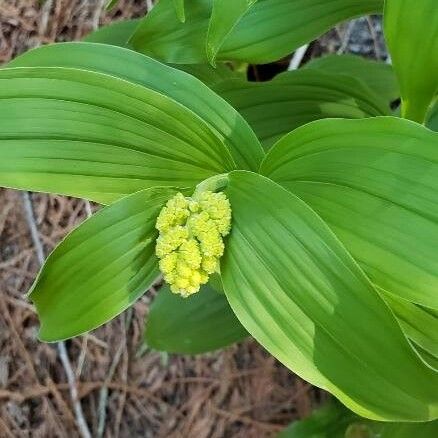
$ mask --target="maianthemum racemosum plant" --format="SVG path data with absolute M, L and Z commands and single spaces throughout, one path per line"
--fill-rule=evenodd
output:
M 297 71 L 283 73 L 267 83 L 250 83 L 222 61 L 264 63 L 280 58 L 339 22 L 353 16 L 382 11 L 382 1 L 336 0 L 323 3 L 315 0 L 187 1 L 162 0 L 143 21 L 112 25 L 88 37 L 88 42 L 47 45 L 22 55 L 0 71 L 0 184 L 5 187 L 62 194 L 91 200 L 107 205 L 67 236 L 48 258 L 29 294 L 41 319 L 40 338 L 46 342 L 70 338 L 97 327 L 119 314 L 141 296 L 161 274 L 167 282 L 153 303 L 146 327 L 146 342 L 154 349 L 191 354 L 214 350 L 251 335 L 288 368 L 315 385 L 329 391 L 356 413 L 373 420 L 419 422 L 438 418 L 438 293 L 438 134 L 423 125 L 436 126 L 435 102 L 438 82 L 438 11 L 434 0 L 413 4 L 407 0 L 387 0 L 384 13 L 385 31 L 396 75 L 388 65 L 347 56 L 332 56 L 313 61 Z M 389 103 L 401 95 L 401 117 L 391 115 Z

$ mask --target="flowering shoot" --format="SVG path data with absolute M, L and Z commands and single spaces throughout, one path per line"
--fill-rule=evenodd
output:
M 159 266 L 165 280 L 170 286 L 172 292 L 186 297 L 199 291 L 201 285 L 207 283 L 210 275 L 218 269 L 218 262 L 224 251 L 224 245 L 223 238 L 229 233 L 231 225 L 231 209 L 230 204 L 224 193 L 216 193 L 209 191 L 205 191 L 190 198 L 179 193 L 169 200 L 158 216 L 156 227 L 159 232 L 156 248 L 156 255 L 160 258 Z

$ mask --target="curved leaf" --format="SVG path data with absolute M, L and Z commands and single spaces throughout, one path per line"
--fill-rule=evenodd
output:
M 404 333 L 417 345 L 429 355 L 435 357 L 435 361 L 438 362 L 438 317 L 430 312 L 425 308 L 409 302 L 381 289 L 379 290 L 383 295 L 383 297 L 393 311 L 399 321 Z M 424 359 L 428 364 L 428 356 Z
M 402 100 L 402 117 L 408 118 L 421 123 L 424 121 L 427 110 L 438 89 L 438 9 L 436 0 L 423 0 L 418 4 L 409 0 L 385 0 L 384 23 L 385 35 L 395 72 L 399 80 Z
M 167 97 L 152 90 L 103 74 L 73 69 L 36 67 L 6 69 L 0 70 L 0 155 L 0 186 L 65 194 L 107 203 L 141 189 L 160 185 L 190 187 L 210 176 L 235 167 L 233 160 L 219 137 L 198 117 L 191 111 Z
M 329 55 L 313 59 L 306 64 L 304 68 L 320 69 L 324 72 L 342 74 L 350 76 L 362 81 L 372 90 L 388 102 L 391 102 L 400 97 L 400 90 L 392 66 L 384 62 L 364 58 L 360 56 L 348 54 L 342 55 Z
M 68 235 L 65 239 L 50 255 L 31 290 L 30 297 L 36 306 L 41 323 L 39 337 L 45 341 L 53 341 L 73 337 L 95 328 L 113 318 L 135 302 L 150 286 L 158 274 L 158 261 L 155 255 L 155 242 L 157 235 L 155 228 L 156 217 L 164 204 L 176 191 L 166 188 L 154 188 L 135 193 L 101 210 Z
M 438 267 L 436 249 L 438 245 L 438 135 L 415 123 L 392 117 L 377 117 L 360 120 L 321 120 L 301 127 L 281 139 L 271 150 L 262 166 L 262 172 L 307 202 L 326 221 L 376 285 L 413 302 L 438 309 Z
M 148 346 L 161 351 L 165 351 L 173 353 L 192 354 L 204 353 L 228 346 L 245 338 L 248 334 L 239 322 L 232 311 L 224 295 L 217 292 L 208 285 L 203 286 L 199 292 L 188 299 L 183 298 L 171 293 L 169 288 L 166 284 L 159 292 L 152 304 L 146 324 L 145 340 Z
M 89 34 L 83 39 L 84 42 L 101 43 L 124 47 L 129 47 L 128 43 L 129 37 L 133 34 L 141 19 L 132 19 L 130 20 L 125 20 L 104 26 Z
M 206 52 L 209 62 L 215 65 L 215 60 L 218 52 L 229 34 L 239 21 L 258 0 L 213 0 L 213 7 L 207 34 Z
M 14 67 L 32 66 L 43 67 L 73 67 L 108 74 L 145 87 L 163 95 L 168 99 L 172 99 L 190 110 L 206 123 L 218 138 L 229 150 L 239 168 L 253 170 L 257 170 L 264 154 L 262 149 L 255 135 L 243 118 L 231 107 L 197 79 L 185 73 L 164 65 L 159 62 L 127 49 L 100 44 L 72 43 L 45 46 L 26 53 L 9 64 Z
M 223 6 L 216 18 L 212 19 L 214 41 L 210 33 L 209 45 L 213 44 L 214 49 L 210 51 L 210 57 L 217 51 L 217 60 L 234 60 L 255 63 L 268 63 L 284 57 L 302 45 L 319 36 L 339 22 L 353 17 L 381 11 L 383 2 L 379 0 L 331 0 L 322 2 L 318 0 L 259 0 L 242 15 L 245 9 L 242 1 L 228 0 L 219 2 Z M 174 14 L 172 0 L 161 0 L 143 20 L 130 40 L 133 47 L 139 51 L 167 62 L 182 63 L 204 63 L 208 60 L 205 44 L 209 22 L 213 6 L 213 0 L 185 0 L 186 23 L 180 23 Z
M 390 310 L 348 253 L 319 216 L 297 197 L 269 179 L 250 172 L 236 171 L 230 173 L 226 192 L 233 208 L 233 222 L 221 268 L 224 290 L 234 312 L 247 331 L 282 363 L 308 381 L 331 392 L 352 410 L 369 418 L 390 420 L 424 421 L 438 417 L 438 375 L 425 365 L 413 351 Z
M 272 81 L 256 83 L 237 79 L 231 79 L 220 82 L 213 86 L 214 90 L 238 110 L 249 123 L 266 149 L 282 136 L 301 125 L 323 118 L 341 117 L 348 118 L 362 118 L 389 114 L 389 106 L 378 96 L 356 79 L 342 75 L 323 72 L 319 70 L 304 69 L 289 72 L 279 75 Z

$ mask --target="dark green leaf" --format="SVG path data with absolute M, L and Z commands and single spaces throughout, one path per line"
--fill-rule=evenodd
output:
M 145 340 L 148 346 L 161 351 L 165 351 L 173 353 L 192 354 L 204 353 L 228 346 L 245 338 L 248 334 L 234 315 L 224 295 L 217 292 L 208 285 L 202 287 L 198 293 L 186 299 L 171 293 L 169 288 L 166 284 L 159 292 L 152 305 L 146 324 Z
M 224 290 L 234 312 L 247 331 L 282 363 L 309 382 L 332 393 L 351 409 L 360 415 L 375 419 L 397 421 L 425 421 L 438 417 L 438 375 L 423 363 L 412 349 L 390 310 L 343 246 L 317 214 L 297 197 L 265 177 L 250 172 L 236 171 L 230 173 L 226 192 L 233 208 L 233 223 L 221 267 Z
M 338 23 L 349 18 L 382 11 L 382 0 L 334 0 L 322 2 L 318 0 L 259 0 L 243 14 L 245 7 L 242 0 L 224 0 L 219 3 L 223 6 L 212 20 L 212 29 L 208 43 L 214 47 L 209 50 L 211 58 L 215 53 L 218 60 L 234 60 L 255 63 L 265 63 L 277 60 L 287 55 L 303 44 L 317 37 Z M 142 21 L 130 42 L 136 50 L 167 62 L 180 63 L 204 63 L 208 60 L 206 46 L 207 32 L 213 7 L 213 0 L 185 0 L 186 23 L 180 23 L 174 12 L 173 0 L 161 0 Z M 253 1 L 247 0 L 248 5 Z
M 390 103 L 400 97 L 400 93 L 398 83 L 391 65 L 383 62 L 366 59 L 356 55 L 346 54 L 344 55 L 330 55 L 316 58 L 305 64 L 304 68 L 320 69 L 325 72 L 348 75 L 360 80 L 378 95 Z
M 127 20 L 116 22 L 106 26 L 104 26 L 86 36 L 82 41 L 88 42 L 108 44 L 123 47 L 128 47 L 128 41 L 130 37 L 133 33 L 138 25 L 140 21 L 139 19 L 133 19 L 131 20 Z
M 321 120 L 301 127 L 281 139 L 270 151 L 262 167 L 262 172 L 307 202 L 331 227 L 376 285 L 415 303 L 438 309 L 438 267 L 436 250 L 438 243 L 438 135 L 415 123 L 394 117 L 378 117 L 360 120 Z
M 384 21 L 385 35 L 395 72 L 399 80 L 402 100 L 402 117 L 408 118 L 421 123 L 424 121 L 426 113 L 431 102 L 438 90 L 438 9 L 436 0 L 423 0 L 419 3 L 408 0 L 385 0 Z
M 65 68 L 14 68 L 0 70 L 0 157 L 0 186 L 58 193 L 91 199 L 105 204 L 141 189 L 157 186 L 191 187 L 209 176 L 234 168 L 233 160 L 217 134 L 193 112 L 166 96 L 148 88 L 99 73 Z
M 231 79 L 220 82 L 213 86 L 214 90 L 238 110 L 249 123 L 266 149 L 282 136 L 299 126 L 318 119 L 338 117 L 351 118 L 361 118 L 389 114 L 389 106 L 378 96 L 358 80 L 347 76 L 310 69 L 304 69 L 281 74 L 272 81 L 256 83 L 237 79 Z
M 166 188 L 155 188 L 135 193 L 101 210 L 68 235 L 65 239 L 50 255 L 30 292 L 30 297 L 36 306 L 41 323 L 40 338 L 45 341 L 54 341 L 72 337 L 93 329 L 115 317 L 132 304 L 148 289 L 158 274 L 158 263 L 155 254 L 155 242 L 157 235 L 155 228 L 156 217 L 167 200 L 176 192 Z
M 185 73 L 169 67 L 152 59 L 129 50 L 102 44 L 72 43 L 66 43 L 47 46 L 30 51 L 14 60 L 10 65 L 14 67 L 32 66 L 45 67 L 71 67 L 103 73 L 137 84 L 159 93 L 164 100 L 180 104 L 194 113 L 207 124 L 218 140 L 228 148 L 237 166 L 244 169 L 257 170 L 264 154 L 256 136 L 242 117 L 231 107 L 197 79 Z M 166 129 L 173 128 L 169 125 Z

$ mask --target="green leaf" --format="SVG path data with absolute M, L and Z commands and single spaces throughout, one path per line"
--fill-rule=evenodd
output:
M 108 203 L 138 190 L 156 186 L 192 187 L 207 177 L 235 167 L 233 160 L 219 137 L 193 112 L 166 96 L 148 88 L 103 74 L 76 69 L 35 67 L 4 69 L 0 71 L 0 186 L 65 194 Z
M 343 246 L 317 214 L 296 196 L 263 176 L 243 171 L 230 172 L 226 192 L 233 208 L 232 230 L 226 245 L 226 251 L 221 263 L 221 272 L 225 293 L 234 312 L 247 331 L 282 363 L 309 382 L 332 393 L 351 409 L 360 415 L 375 419 L 388 420 L 424 421 L 438 417 L 438 375 L 425 365 L 412 349 L 390 310 Z
M 117 4 L 120 1 L 118 0 L 108 0 L 106 5 L 106 9 L 109 10 L 113 9 Z
M 209 45 L 214 45 L 209 51 L 210 58 L 217 51 L 217 60 L 233 60 L 254 63 L 268 63 L 284 57 L 302 45 L 314 39 L 341 21 L 357 16 L 382 11 L 382 0 L 335 0 L 322 2 L 318 0 L 259 0 L 242 15 L 245 8 L 242 0 L 224 0 L 220 2 L 222 9 L 217 9 L 216 17 L 212 18 L 212 30 L 209 36 Z M 161 0 L 145 18 L 129 41 L 136 50 L 167 62 L 180 63 L 204 63 L 208 60 L 205 46 L 207 32 L 213 7 L 213 0 L 185 0 L 186 23 L 180 23 L 174 13 L 172 0 Z
M 438 317 L 423 307 L 409 302 L 397 296 L 383 290 L 379 289 L 385 300 L 392 310 L 399 321 L 404 333 L 422 349 L 438 361 Z M 426 361 L 428 364 L 428 357 Z
M 131 305 L 147 290 L 158 275 L 158 263 L 155 253 L 155 242 L 157 235 L 155 228 L 156 217 L 167 200 L 176 191 L 166 188 L 154 188 L 135 193 L 101 210 L 68 235 L 62 243 L 51 253 L 30 292 L 30 298 L 35 303 L 41 323 L 39 336 L 42 341 L 53 341 L 73 337 L 95 328 L 115 317 Z
M 145 340 L 148 346 L 157 350 L 185 354 L 199 354 L 222 348 L 245 338 L 248 334 L 239 322 L 232 311 L 224 295 L 217 292 L 208 285 L 203 286 L 199 292 L 188 299 L 171 293 L 169 288 L 166 284 L 159 292 L 152 305 L 146 324 Z
M 312 412 L 310 416 L 302 420 L 295 421 L 288 427 L 279 433 L 277 438 L 345 438 L 345 431 L 349 425 L 360 418 L 352 412 L 347 409 L 341 404 L 334 400 L 330 399 L 329 402 Z
M 421 123 L 424 121 L 426 113 L 430 104 L 438 90 L 438 10 L 436 0 L 422 0 L 420 4 L 407 0 L 385 0 L 384 23 L 385 35 L 395 72 L 399 80 L 402 100 L 402 116 Z
M 302 69 L 281 74 L 271 81 L 257 83 L 236 79 L 232 79 L 217 83 L 213 89 L 239 111 L 255 131 L 266 150 L 281 137 L 292 130 L 306 123 L 323 118 L 343 117 L 348 118 L 363 118 L 389 114 L 389 105 L 362 83 L 354 78 L 339 74 L 327 73 L 314 69 Z
M 231 107 L 207 87 L 195 78 L 185 73 L 164 65 L 159 62 L 145 56 L 126 49 L 100 44 L 78 43 L 66 43 L 42 47 L 26 53 L 9 64 L 14 67 L 32 66 L 45 67 L 72 67 L 107 74 L 141 86 L 159 93 L 165 101 L 171 99 L 197 115 L 201 119 L 207 123 L 212 132 L 229 150 L 237 166 L 242 169 L 257 170 L 264 155 L 263 151 L 254 133 L 243 118 Z
M 290 426 L 278 434 L 278 438 L 411 438 L 415 437 L 422 438 L 435 438 L 438 434 L 438 421 L 434 421 L 425 423 L 386 423 L 367 420 L 356 415 L 338 403 L 331 400 L 324 404 L 321 408 L 317 409 L 308 417 L 303 420 L 293 422 Z
M 173 64 L 172 67 L 188 73 L 197 78 L 210 88 L 213 88 L 217 84 L 225 80 L 238 78 L 242 79 L 246 76 L 240 72 L 231 70 L 225 63 L 218 63 L 214 68 L 209 64 Z M 251 144 L 253 150 L 256 144 L 258 147 L 258 141 L 256 141 Z M 255 150 L 253 154 L 260 155 L 259 151 Z
M 427 124 L 428 128 L 436 132 L 438 132 L 438 100 L 437 102 L 431 109 L 428 118 Z
M 384 62 L 364 58 L 360 56 L 349 54 L 343 55 L 329 55 L 313 59 L 303 67 L 306 68 L 318 69 L 328 73 L 336 73 L 351 76 L 361 81 L 382 98 L 389 102 L 393 101 L 400 97 L 400 90 L 392 66 Z
M 215 59 L 221 47 L 229 34 L 241 19 L 256 2 L 258 0 L 213 0 L 213 7 L 208 29 L 206 50 L 208 59 L 211 64 L 215 65 Z
M 184 1 L 186 0 L 173 0 L 173 4 L 178 18 L 180 22 L 184 23 L 185 21 L 185 8 Z
M 307 202 L 329 225 L 376 285 L 407 300 L 433 308 L 438 308 L 438 269 L 436 249 L 438 245 L 438 135 L 415 123 L 394 117 L 378 117 L 360 120 L 321 120 L 301 127 L 284 137 L 271 149 L 262 166 L 262 173 L 274 180 Z
M 138 25 L 141 19 L 132 19 L 113 23 L 109 25 L 104 26 L 89 34 L 82 40 L 86 42 L 103 43 L 123 47 L 128 47 L 128 41 L 130 37 L 134 32 Z

